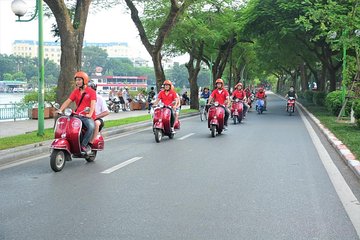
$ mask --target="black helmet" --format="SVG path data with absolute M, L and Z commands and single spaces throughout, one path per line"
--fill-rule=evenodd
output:
M 94 90 L 96 91 L 97 89 L 97 84 L 92 81 L 90 81 L 88 85 L 90 87 Z

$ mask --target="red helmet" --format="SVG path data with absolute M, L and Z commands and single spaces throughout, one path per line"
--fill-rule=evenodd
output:
M 85 72 L 81 71 L 78 72 L 77 71 L 74 77 L 74 79 L 78 78 L 82 78 L 83 80 L 83 84 L 86 85 L 87 85 L 89 81 L 89 77 L 88 76 Z
M 223 80 L 219 78 L 219 79 L 216 80 L 215 84 L 220 83 L 223 85 L 224 85 L 224 81 Z
M 236 88 L 239 86 L 241 86 L 242 88 L 243 84 L 241 83 L 239 83 L 235 85 L 235 89 Z
M 165 80 L 163 83 L 163 85 L 168 85 L 172 86 L 172 82 L 169 80 Z
M 263 92 L 265 90 L 262 88 L 263 87 L 259 88 L 259 92 Z

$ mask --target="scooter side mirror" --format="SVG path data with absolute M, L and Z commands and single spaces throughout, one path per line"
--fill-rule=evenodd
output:
M 52 106 L 56 109 L 59 109 L 60 108 L 60 104 L 58 103 L 56 103 Z

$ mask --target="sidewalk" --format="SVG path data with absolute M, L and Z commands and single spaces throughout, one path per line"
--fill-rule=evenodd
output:
M 20 120 L 14 121 L 0 122 L 0 137 L 12 136 L 22 134 L 24 134 L 28 132 L 36 131 L 38 128 L 38 122 L 36 119 L 32 120 L 33 119 L 29 119 L 27 120 Z M 136 116 L 147 115 L 149 111 L 145 110 L 138 110 L 134 111 L 120 112 L 118 113 L 110 112 L 110 114 L 104 118 L 105 121 L 110 120 L 114 120 L 126 118 Z M 44 124 L 44 128 L 52 128 L 54 125 L 54 119 L 45 119 Z
M 36 131 L 38 128 L 38 121 L 36 120 L 29 119 L 27 120 L 22 120 L 12 121 L 0 122 L 0 137 L 4 137 L 17 135 L 24 134 L 29 132 Z M 149 114 L 147 110 L 136 110 L 134 111 L 129 111 L 116 113 L 112 112 L 110 112 L 110 114 L 104 118 L 105 122 L 108 120 L 115 120 L 120 119 L 137 116 L 145 115 Z M 44 128 L 52 128 L 54 125 L 54 119 L 45 119 L 44 124 Z M 182 109 L 189 109 L 188 105 L 184 106 L 182 106 Z

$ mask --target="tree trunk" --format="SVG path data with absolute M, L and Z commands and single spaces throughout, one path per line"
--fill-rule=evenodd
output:
M 317 83 L 317 90 L 320 91 L 325 91 L 326 83 L 327 69 L 325 65 L 323 64 L 322 63 L 322 67 L 320 76 Z
M 156 86 L 158 90 L 159 90 L 161 86 L 165 80 L 165 75 L 162 64 L 162 57 L 160 51 L 156 53 L 155 52 L 153 56 L 152 55 L 152 59 L 154 67 L 155 74 L 156 80 Z
M 225 43 L 220 46 L 218 54 L 216 59 L 213 65 L 212 74 L 213 72 L 213 87 L 215 84 L 216 79 L 221 78 L 225 69 L 226 65 L 232 49 L 236 44 L 237 42 L 234 36 L 231 36 L 229 40 Z
M 306 71 L 306 67 L 305 63 L 303 64 L 301 64 L 300 67 L 301 84 L 301 88 L 300 91 L 302 91 L 302 92 L 308 89 L 308 81 Z
M 201 69 L 201 60 L 203 57 L 203 52 L 204 44 L 202 41 L 199 46 L 197 50 L 196 48 L 196 44 L 194 43 L 192 44 L 192 48 L 190 52 L 189 53 L 190 57 L 189 62 L 185 65 L 188 70 L 189 75 L 190 91 L 190 108 L 193 109 L 199 109 L 199 96 L 198 91 L 199 93 L 199 88 L 197 82 L 197 78 L 199 73 Z M 195 67 L 194 65 L 194 61 L 196 60 Z
M 81 69 L 82 49 L 84 36 L 88 13 L 91 2 L 91 0 L 77 0 L 75 10 L 74 19 L 72 20 L 68 9 L 63 0 L 56 1 L 48 0 L 44 0 L 51 10 L 56 20 L 59 34 L 61 41 L 61 48 L 60 71 L 58 82 L 56 101 L 60 103 L 64 102 L 68 97 L 74 86 L 74 82 L 73 79 L 75 72 Z
M 139 32 L 140 38 L 143 44 L 152 58 L 153 63 L 156 77 L 156 84 L 158 91 L 162 84 L 165 79 L 165 74 L 161 62 L 162 59 L 161 54 L 161 50 L 165 40 L 168 35 L 173 27 L 175 26 L 176 22 L 193 0 L 186 0 L 182 1 L 182 4 L 177 1 L 170 1 L 171 5 L 167 16 L 165 20 L 159 28 L 155 42 L 151 44 L 139 15 L 138 11 L 132 0 L 125 0 L 126 3 L 131 12 L 131 17 Z
M 329 69 L 328 68 L 329 78 L 330 83 L 329 88 L 329 92 L 335 91 L 336 89 L 336 70 L 333 68 Z M 325 88 L 324 89 L 325 91 Z

